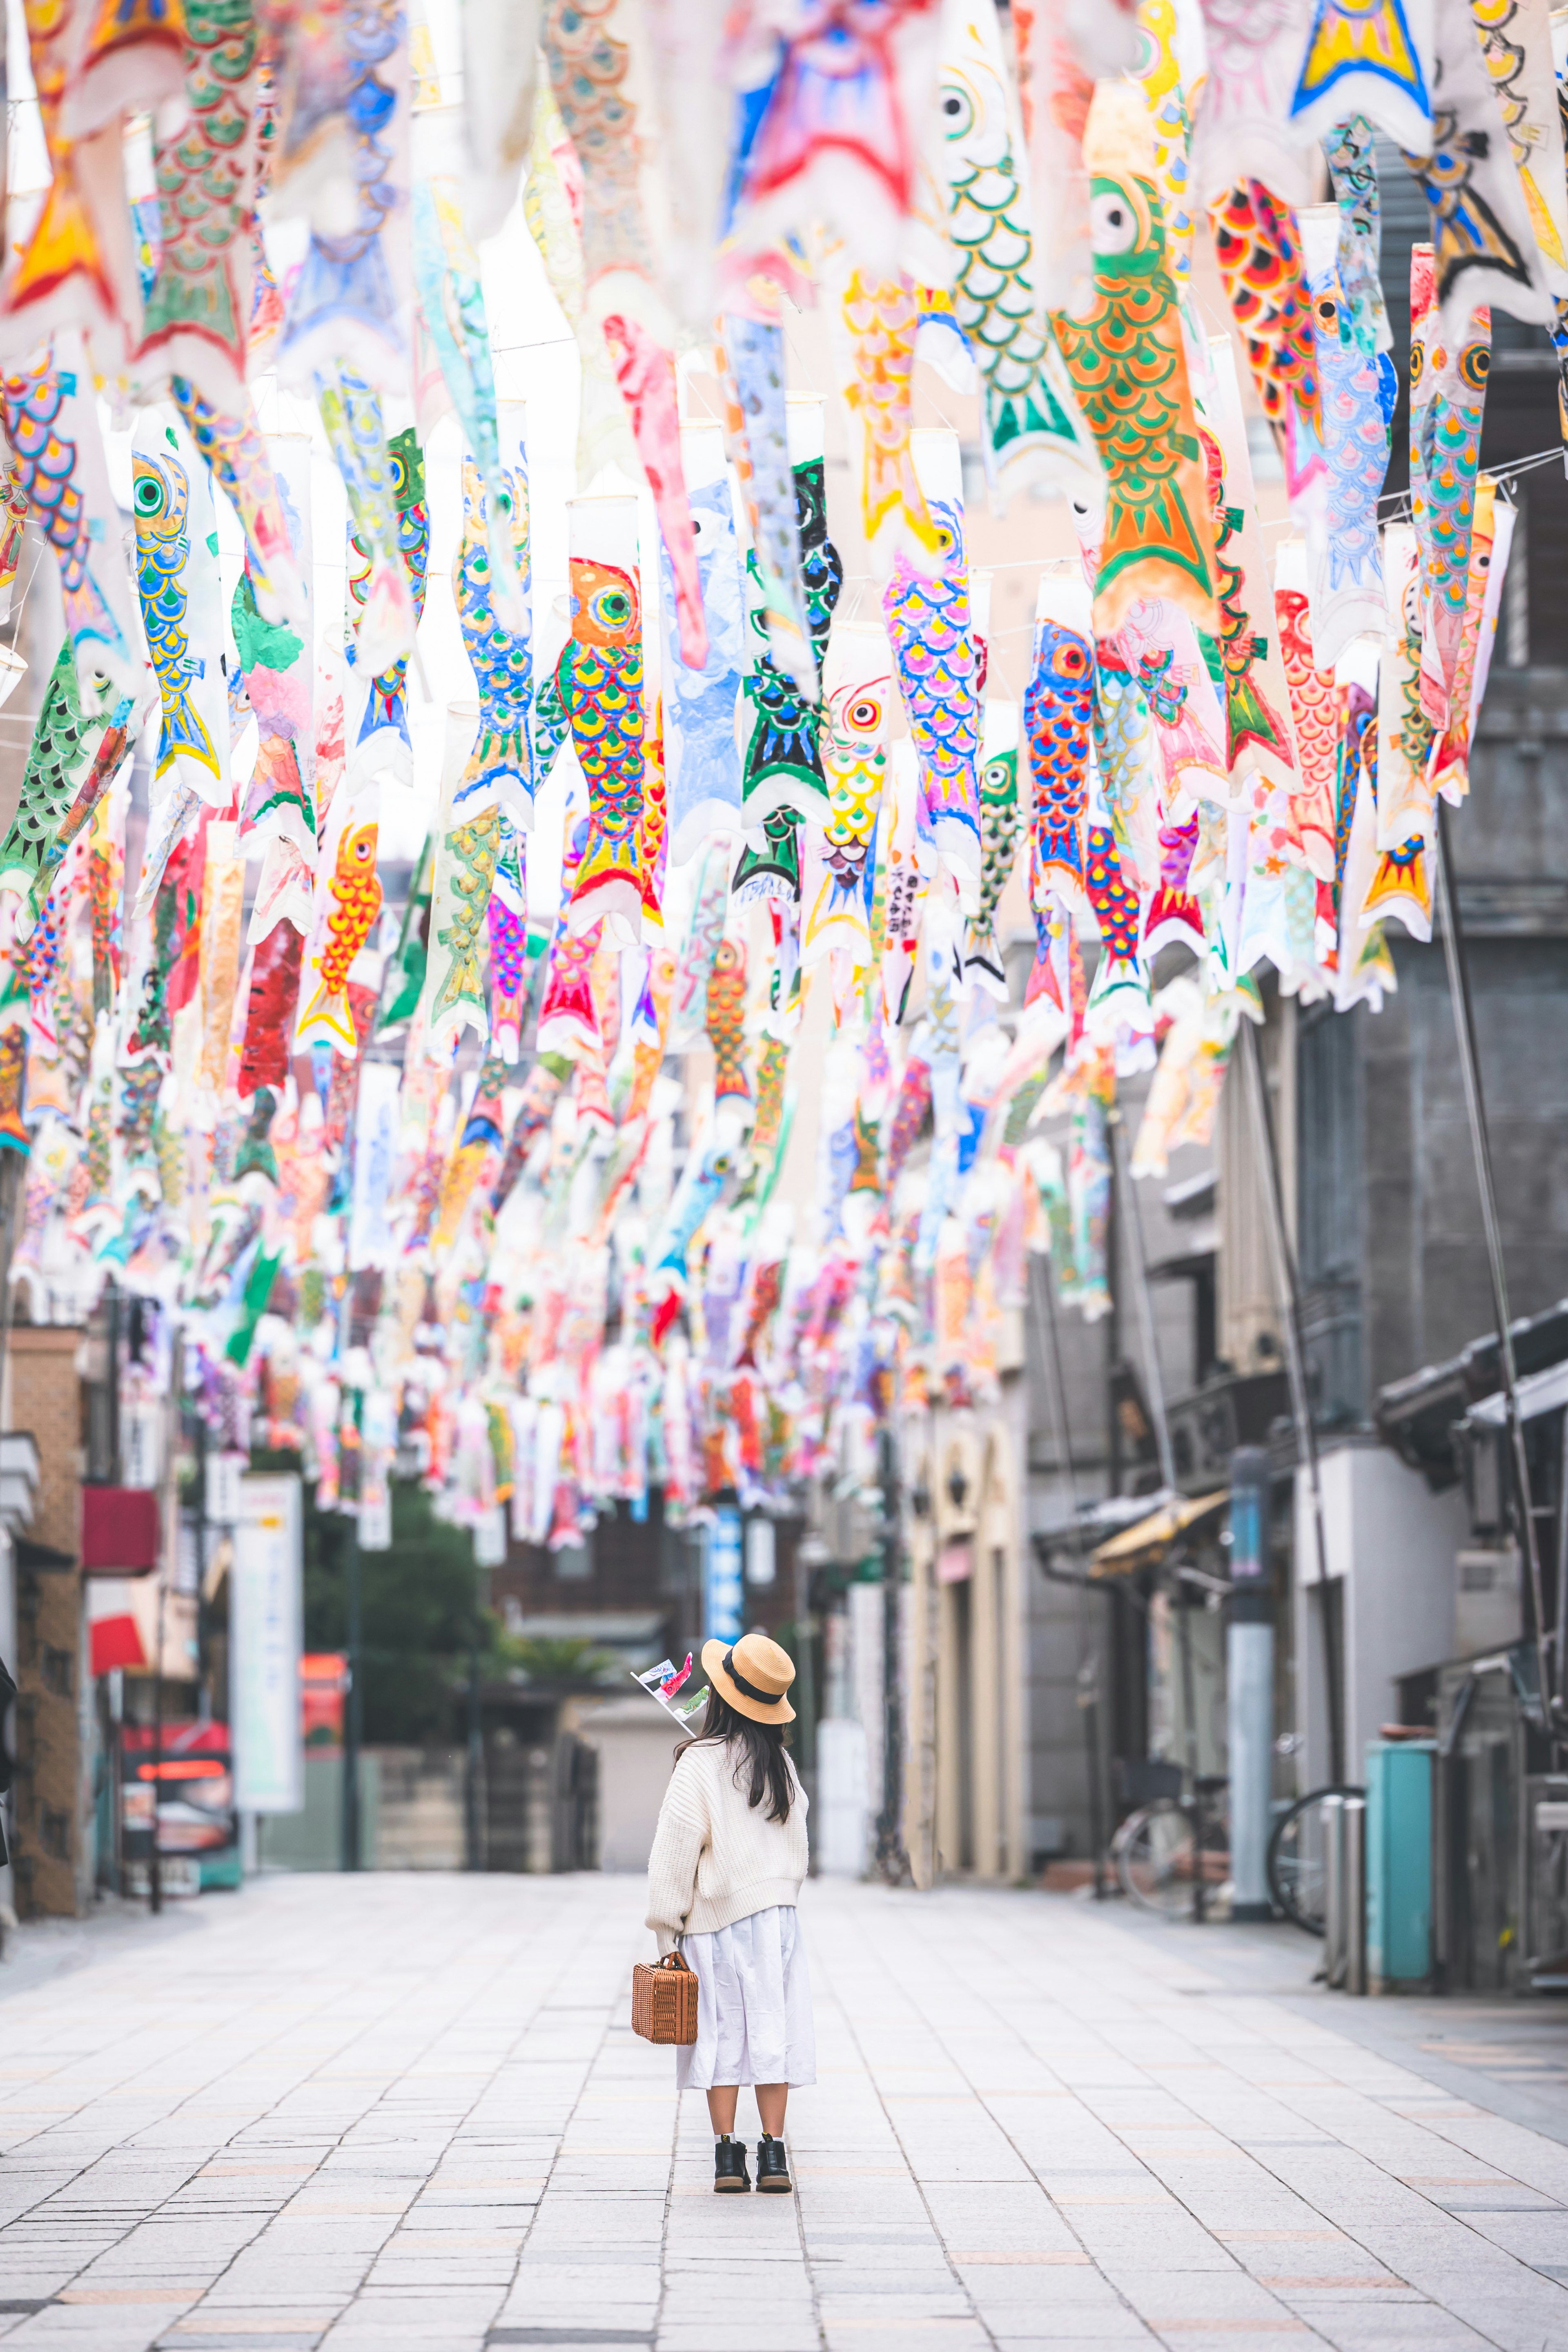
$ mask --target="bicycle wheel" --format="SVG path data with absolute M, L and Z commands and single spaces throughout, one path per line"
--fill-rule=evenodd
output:
M 1197 1858 L 1197 1837 L 1194 1818 L 1186 1806 L 1175 1799 L 1162 1799 L 1133 1812 L 1120 1827 L 1112 1848 L 1119 1879 L 1125 1895 L 1143 1907 L 1167 1918 L 1184 1916 L 1191 1910 Z
M 1267 1875 L 1271 1899 L 1287 1918 L 1308 1934 L 1322 1936 L 1325 1923 L 1324 1837 L 1322 1806 L 1328 1797 L 1364 1796 L 1363 1787 L 1349 1784 L 1315 1790 L 1297 1801 L 1279 1819 L 1272 1832 L 1267 1855 Z

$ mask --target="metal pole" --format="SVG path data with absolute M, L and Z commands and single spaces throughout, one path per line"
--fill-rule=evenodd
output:
M 209 1677 L 211 1642 L 211 1614 L 206 1591 L 208 1523 L 205 1500 L 206 1425 L 198 1410 L 195 1419 L 195 1522 L 197 1626 L 198 1714 L 203 1722 L 210 1720 L 215 1712 Z M 175 1332 L 175 1360 L 184 1363 L 184 1349 L 183 1334 Z M 176 1382 L 176 1429 L 180 1424 L 179 1393 L 184 1381 Z
M 1345 1961 L 1345 1909 L 1344 1797 L 1331 1794 L 1322 1801 L 1323 1867 L 1324 1873 L 1324 1979 L 1327 1989 L 1336 1989 L 1341 1985 Z
M 1523 1420 L 1521 1414 L 1501 1233 L 1497 1206 L 1488 1126 L 1474 1028 L 1473 1000 L 1461 915 L 1450 876 L 1447 808 L 1439 797 L 1434 845 L 1434 864 L 1446 958 L 1499 1333 L 1500 1361 L 1518 1496 L 1518 1516 L 1531 1587 L 1540 1694 L 1543 1718 L 1554 1752 L 1560 1742 L 1547 1666 L 1546 1624 L 1542 1569 Z
M 890 1426 L 882 1432 L 879 1449 L 883 1531 L 883 1691 L 884 1711 L 883 1802 L 878 1823 L 877 1859 L 879 1874 L 891 1885 L 907 1885 L 911 1874 L 901 1832 L 903 1741 L 900 1641 L 900 1630 L 901 1557 L 898 1451 Z
M 342 1814 L 342 1869 L 346 1872 L 358 1872 L 362 1866 L 362 1830 L 358 1769 L 363 1728 L 363 1572 L 356 1515 L 345 1514 L 348 1548 L 346 1565 L 347 1638 L 348 1684 L 345 1706 Z
M 1364 1996 L 1367 1990 L 1365 1879 L 1365 1800 L 1356 1796 L 1342 1800 L 1343 1867 L 1344 1990 L 1352 1995 Z
M 118 1486 L 121 1477 L 121 1442 L 118 1370 L 121 1323 L 121 1293 L 111 1275 L 106 1286 L 108 1301 L 108 1412 L 109 1453 L 108 1483 Z
M 153 1736 L 152 1767 L 153 1813 L 152 1822 L 152 1843 L 149 1867 L 149 1899 L 152 1915 L 161 1914 L 163 1896 L 159 1827 L 163 1755 L 163 1680 L 162 1670 L 165 1628 L 166 1582 L 163 1561 L 159 1562 L 157 1572 L 159 1582 L 156 1629 L 156 1654 L 153 1669 Z
M 1106 1336 L 1106 1387 L 1108 1486 L 1110 1496 L 1120 1496 L 1122 1486 L 1122 1425 L 1116 1397 L 1116 1377 L 1121 1363 L 1121 1291 L 1120 1268 L 1121 1226 L 1112 1155 L 1107 1202 L 1106 1259 L 1108 1304 L 1104 1322 Z M 1106 1138 L 1108 1152 L 1113 1153 L 1114 1147 L 1109 1130 Z
M 1079 1662 L 1077 1674 L 1078 1705 L 1083 1719 L 1086 1751 L 1086 1776 L 1093 1862 L 1095 1900 L 1106 1900 L 1105 1852 L 1107 1842 L 1099 1723 L 1099 1675 L 1097 1654 L 1086 1644 L 1082 1618 L 1085 1599 L 1080 1588 L 1078 1603 Z M 1076 1515 L 1079 1505 L 1078 1479 L 1071 1444 L 1068 1398 L 1065 1380 L 1052 1268 L 1048 1255 L 1040 1257 L 1054 1377 L 1053 1402 L 1060 1459 L 1067 1472 L 1069 1496 Z M 1036 1259 L 1031 1260 L 1031 1278 Z
M 1557 1706 L 1568 1711 L 1568 1412 L 1563 1413 L 1560 1433 L 1559 1467 L 1559 1504 L 1557 1520 L 1556 1566 L 1557 1610 L 1555 1656 Z
M 1330 1579 L 1320 1454 L 1307 1387 L 1301 1335 L 1299 1278 L 1285 1217 L 1279 1158 L 1254 1024 L 1244 1016 L 1240 1023 L 1247 1070 L 1255 1151 L 1259 1163 L 1278 1298 L 1281 1313 L 1292 1414 L 1299 1452 L 1306 1464 L 1321 1601 L 1329 1723 L 1329 1780 L 1336 1785 L 1344 1779 L 1343 1680 L 1340 1646 L 1329 1591 Z
M 1131 1236 L 1135 1296 L 1163 1488 L 1173 1492 L 1175 1477 L 1163 1382 L 1158 1352 L 1141 1213 L 1126 1162 L 1124 1121 L 1119 1109 L 1110 1115 L 1113 1180 Z
M 482 1768 L 483 1760 L 479 1634 L 477 1608 L 470 1630 L 467 1707 L 467 1738 L 465 1794 L 466 1869 L 477 1873 L 484 1868 L 481 1811 Z

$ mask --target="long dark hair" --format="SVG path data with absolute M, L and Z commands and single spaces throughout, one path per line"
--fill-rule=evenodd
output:
M 742 1769 L 749 1767 L 748 1803 L 755 1809 L 767 1799 L 767 1819 L 783 1823 L 789 1818 L 795 1791 L 790 1769 L 785 1759 L 784 1726 L 764 1725 L 733 1708 L 716 1689 L 710 1688 L 698 1739 L 701 1743 L 721 1743 L 738 1750 L 733 1774 L 734 1785 L 741 1788 Z

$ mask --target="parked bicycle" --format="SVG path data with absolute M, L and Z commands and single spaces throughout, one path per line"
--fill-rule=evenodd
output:
M 1364 1797 L 1363 1786 L 1346 1784 L 1317 1789 L 1300 1798 L 1278 1821 L 1270 1837 L 1266 1864 L 1270 1898 L 1285 1916 L 1305 1932 L 1321 1937 L 1325 1933 L 1326 1906 L 1323 1808 L 1328 1798 Z
M 1112 1858 L 1123 1893 L 1140 1906 L 1169 1919 L 1189 1915 L 1197 1924 L 1227 1894 L 1231 1875 L 1226 1777 L 1197 1776 L 1193 1798 L 1163 1797 L 1133 1810 L 1121 1823 L 1111 1843 Z

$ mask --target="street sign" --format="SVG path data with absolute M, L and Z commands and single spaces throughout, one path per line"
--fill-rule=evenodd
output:
M 740 1509 L 731 1505 L 719 1507 L 706 1534 L 704 1624 L 709 1637 L 734 1641 L 743 1633 L 742 1535 Z
M 230 1707 L 237 1808 L 243 1812 L 299 1812 L 304 1801 L 300 1685 L 302 1641 L 302 1514 L 300 1481 L 297 1475 L 268 1474 L 241 1478 L 230 1580 L 231 1677 Z

